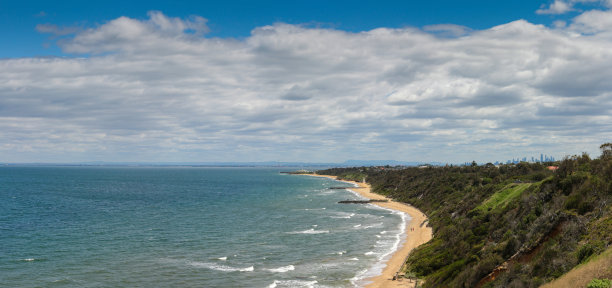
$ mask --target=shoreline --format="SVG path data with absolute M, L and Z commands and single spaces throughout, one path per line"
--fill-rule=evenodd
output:
M 358 185 L 358 187 L 349 189 L 365 198 L 372 200 L 387 200 L 387 202 L 374 202 L 370 203 L 381 207 L 402 212 L 408 214 L 412 219 L 406 222 L 405 232 L 406 238 L 402 245 L 394 252 L 389 260 L 388 259 L 381 274 L 364 280 L 368 282 L 364 288 L 381 288 L 404 287 L 413 287 L 414 283 L 411 279 L 400 278 L 394 281 L 393 278 L 400 270 L 404 264 L 405 260 L 413 249 L 429 241 L 433 237 L 432 228 L 424 224 L 428 219 L 426 215 L 416 208 L 408 204 L 395 201 L 382 195 L 371 192 L 371 188 L 369 184 L 365 183 L 345 180 L 338 180 Z M 328 178 L 338 181 L 337 176 L 313 174 L 299 174 L 310 176 Z

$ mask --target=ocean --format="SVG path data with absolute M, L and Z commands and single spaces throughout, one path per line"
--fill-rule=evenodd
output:
M 409 216 L 372 205 L 338 204 L 339 200 L 356 200 L 361 198 L 349 190 L 328 188 L 348 184 L 324 178 L 278 173 L 284 169 L 261 168 L 141 167 L 12 167 L 0 167 L 0 287 L 357 287 L 365 285 L 364 279 L 379 274 L 384 262 L 403 240 L 405 224 Z

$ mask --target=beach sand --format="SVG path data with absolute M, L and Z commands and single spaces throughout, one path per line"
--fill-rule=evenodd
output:
M 428 242 L 433 236 L 431 227 L 427 227 L 427 219 L 426 215 L 414 207 L 410 205 L 392 200 L 382 195 L 371 192 L 370 184 L 343 180 L 342 181 L 354 183 L 360 186 L 351 189 L 366 198 L 376 200 L 388 200 L 388 202 L 373 202 L 372 204 L 406 213 L 412 218 L 407 224 L 406 231 L 407 236 L 403 246 L 396 251 L 388 261 L 381 275 L 366 279 L 369 283 L 364 287 L 369 288 L 404 287 L 416 287 L 413 280 L 401 278 L 397 280 L 393 280 L 394 275 L 399 272 L 407 257 L 413 249 L 424 243 Z M 337 179 L 336 176 L 312 174 L 303 174 L 307 175 Z

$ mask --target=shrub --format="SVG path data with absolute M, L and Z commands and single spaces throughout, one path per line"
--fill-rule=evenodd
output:
M 587 259 L 589 257 L 595 252 L 593 246 L 589 244 L 584 244 L 586 245 L 581 246 L 578 251 L 577 254 L 578 262 L 580 263 Z
M 565 202 L 564 208 L 569 210 L 576 209 L 579 207 L 582 202 L 582 198 L 581 195 L 575 194 L 573 194 L 568 197 L 567 198 Z
M 612 287 L 612 281 L 608 279 L 593 279 L 587 284 L 587 288 L 608 288 Z

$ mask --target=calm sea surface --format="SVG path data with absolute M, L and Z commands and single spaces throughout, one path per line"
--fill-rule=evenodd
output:
M 0 287 L 351 287 L 363 285 L 363 279 L 381 272 L 381 264 L 403 239 L 403 223 L 409 219 L 406 215 L 368 205 L 336 204 L 340 200 L 360 198 L 348 190 L 333 190 L 328 187 L 347 185 L 330 179 L 280 174 L 279 169 L 243 168 L 11 167 L 0 167 Z

